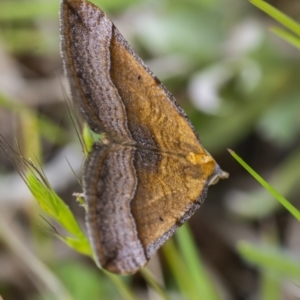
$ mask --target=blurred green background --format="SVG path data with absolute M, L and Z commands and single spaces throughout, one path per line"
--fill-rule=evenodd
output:
M 44 299 L 193 299 L 208 300 L 212 299 L 253 300 L 296 299 L 300 297 L 300 225 L 277 201 L 258 185 L 254 180 L 227 152 L 227 148 L 233 149 L 297 207 L 299 207 L 300 183 L 300 85 L 299 50 L 269 31 L 276 22 L 249 2 L 242 0 L 96 0 L 92 1 L 106 12 L 127 40 L 172 93 L 187 113 L 198 132 L 203 145 L 215 158 L 223 169 L 230 173 L 230 178 L 210 188 L 206 201 L 189 222 L 192 234 L 186 224 L 176 235 L 151 261 L 148 267 L 164 292 L 159 293 L 145 273 L 122 278 L 119 287 L 115 279 L 98 270 L 92 260 L 73 252 L 55 236 L 54 230 L 44 219 L 44 215 L 5 153 L 0 151 L 0 295 L 4 300 L 25 299 L 39 300 Z M 85 231 L 84 213 L 72 193 L 82 191 L 74 172 L 79 178 L 84 156 L 64 101 L 68 90 L 63 73 L 59 47 L 59 0 L 0 0 L 0 134 L 12 145 L 17 140 L 23 155 L 41 164 L 53 188 L 71 208 Z M 274 0 L 267 2 L 299 22 L 300 4 L 298 0 Z M 56 223 L 50 221 L 60 233 L 65 234 Z M 128 288 L 129 295 L 122 291 L 122 286 Z

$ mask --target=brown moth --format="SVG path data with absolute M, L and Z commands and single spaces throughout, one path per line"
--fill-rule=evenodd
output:
M 217 182 L 219 178 L 227 178 L 228 174 L 222 171 L 211 156 L 201 145 L 197 134 L 184 112 L 178 105 L 176 101 L 130 46 L 106 15 L 96 6 L 86 0 L 63 0 L 61 4 L 60 21 L 61 47 L 65 70 L 70 86 L 73 100 L 80 109 L 93 132 L 105 133 L 105 142 L 96 142 L 88 156 L 84 169 L 84 190 L 88 211 L 86 217 L 89 237 L 96 262 L 103 268 L 111 272 L 121 274 L 132 274 L 144 266 L 161 245 L 189 218 L 205 199 L 208 186 Z

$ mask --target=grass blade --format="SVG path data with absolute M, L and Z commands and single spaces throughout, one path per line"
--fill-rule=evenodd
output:
M 280 286 L 280 282 L 279 278 L 272 273 L 267 271 L 262 271 L 262 276 L 260 280 L 260 286 L 261 292 L 260 299 L 264 300 L 268 300 L 270 299 L 275 300 L 279 300 L 281 299 Z
M 295 21 L 277 9 L 266 2 L 265 2 L 261 0 L 250 0 L 251 3 L 256 6 L 263 11 L 276 20 L 284 26 L 296 34 L 300 36 L 300 25 Z
M 183 260 L 185 261 L 186 265 L 190 279 L 198 291 L 199 299 L 214 300 L 220 299 L 213 284 L 210 280 L 203 264 L 197 251 L 196 246 L 193 240 L 190 228 L 189 228 L 188 224 L 186 224 L 177 232 L 176 237 L 178 241 L 179 247 L 183 256 Z
M 179 287 L 181 293 L 185 299 L 194 300 L 199 300 L 200 298 L 198 294 L 198 290 L 193 283 L 190 277 L 189 271 L 186 265 L 182 259 L 174 243 L 173 239 L 169 239 L 165 244 L 162 249 L 163 249 L 164 255 L 173 275 L 178 287 Z
M 300 263 L 299 259 L 294 258 L 281 251 L 277 250 L 279 248 L 269 247 L 256 246 L 245 241 L 240 241 L 237 246 L 237 250 L 242 257 L 247 261 L 265 272 L 269 272 L 274 275 L 278 276 L 278 278 L 282 277 L 294 279 L 300 279 Z
M 122 297 L 122 299 L 127 300 L 138 300 L 135 296 L 127 286 L 122 279 L 122 277 L 115 275 L 104 270 L 103 269 L 104 274 L 114 283 Z
M 170 300 L 170 298 L 167 294 L 163 288 L 156 280 L 149 270 L 145 267 L 146 268 L 142 268 L 140 271 L 144 278 L 147 282 L 161 297 L 161 299 L 168 300 Z
M 241 158 L 233 151 L 229 149 L 230 154 L 251 174 L 259 183 L 277 199 L 299 222 L 300 220 L 300 213 L 298 209 L 294 206 L 280 194 L 271 186 L 259 175 Z
M 284 40 L 290 44 L 294 46 L 299 49 L 300 49 L 300 39 L 296 36 L 292 34 L 287 31 L 277 27 L 273 27 L 272 29 L 271 27 L 271 31 Z

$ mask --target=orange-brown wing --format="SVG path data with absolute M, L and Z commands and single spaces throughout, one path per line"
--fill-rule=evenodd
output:
M 123 143 L 131 140 L 142 147 L 164 151 L 180 153 L 207 153 L 200 144 L 195 132 L 182 109 L 177 105 L 175 100 L 132 49 L 113 24 L 99 8 L 84 0 L 64 0 L 62 4 L 61 19 L 62 54 L 64 58 L 65 66 L 71 86 L 73 97 L 81 108 L 91 128 L 98 132 L 105 132 L 110 140 Z
M 205 164 L 193 164 L 183 156 L 163 153 L 128 146 L 116 145 L 96 145 L 90 154 L 85 169 L 84 187 L 88 210 L 86 221 L 89 229 L 89 234 L 96 259 L 101 266 L 114 273 L 128 274 L 133 273 L 143 266 L 162 244 L 174 233 L 176 229 L 188 219 L 204 200 L 208 186 L 214 178 L 222 176 L 222 172 L 215 164 L 213 160 L 209 161 Z

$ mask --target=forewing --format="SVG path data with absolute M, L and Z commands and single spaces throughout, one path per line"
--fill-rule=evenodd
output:
M 177 105 L 176 101 L 133 50 L 108 18 L 99 8 L 88 2 L 81 0 L 66 0 L 62 2 L 61 19 L 62 51 L 73 97 L 81 108 L 90 126 L 94 131 L 107 133 L 110 140 L 124 143 L 132 140 L 140 146 L 146 148 L 179 153 L 207 153 L 199 143 L 197 135 L 182 109 Z

